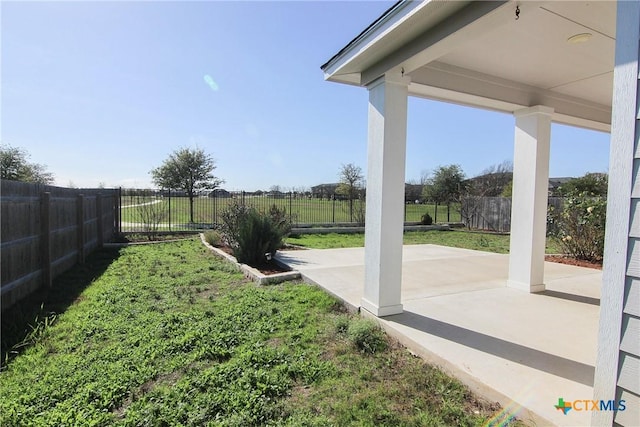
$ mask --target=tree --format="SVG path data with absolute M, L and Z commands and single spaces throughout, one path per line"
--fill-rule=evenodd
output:
M 418 201 L 422 198 L 423 185 L 415 182 L 416 181 L 411 181 L 405 184 L 405 202 L 413 203 Z
M 461 196 L 464 192 L 466 187 L 465 180 L 465 175 L 460 165 L 454 164 L 446 166 L 439 166 L 428 179 L 423 191 L 423 196 L 426 200 L 430 200 L 439 203 L 447 203 L 460 200 Z
M 581 193 L 585 193 L 592 196 L 606 197 L 608 188 L 608 174 L 604 173 L 586 173 L 583 177 L 573 178 L 557 189 L 560 196 L 567 196 Z
M 501 197 L 505 197 L 508 198 L 512 197 L 513 185 L 513 180 L 512 180 L 506 185 L 505 185 L 501 194 Z
M 53 183 L 54 178 L 52 173 L 47 171 L 45 165 L 28 162 L 29 155 L 25 150 L 17 147 L 13 147 L 5 144 L 0 144 L 0 177 L 3 179 L 44 184 L 49 184 Z
M 353 222 L 354 206 L 354 199 L 358 199 L 362 194 L 362 185 L 364 177 L 361 168 L 352 163 L 344 165 L 343 163 L 339 174 L 340 182 L 336 189 L 336 193 L 346 197 L 349 201 L 349 209 L 351 220 Z
M 363 176 L 362 169 L 354 164 L 350 163 L 345 165 L 343 163 L 339 174 L 340 182 L 336 190 L 337 193 L 346 197 L 350 200 L 356 199 L 360 193 L 362 188 Z
M 185 191 L 189 199 L 190 209 L 190 223 L 194 222 L 193 204 L 196 191 L 203 189 L 208 189 L 212 190 L 218 187 L 223 181 L 211 174 L 216 167 L 213 158 L 201 149 L 182 148 L 175 151 L 166 159 L 162 165 L 154 169 L 150 172 L 155 184 L 164 189 L 176 189 Z
M 481 174 L 476 177 L 471 179 L 471 183 L 468 191 L 474 196 L 489 197 L 497 197 L 502 195 L 506 187 L 512 182 L 513 176 L 513 164 L 509 161 L 505 161 L 499 164 L 493 165 L 485 169 Z

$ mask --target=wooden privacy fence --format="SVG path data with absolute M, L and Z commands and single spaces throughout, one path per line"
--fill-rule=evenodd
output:
M 469 227 L 475 229 L 502 232 L 510 232 L 511 210 L 511 198 L 499 197 L 467 197 L 462 200 L 461 207 L 461 213 L 462 221 Z M 555 197 L 549 197 L 548 201 L 548 205 L 553 206 L 560 211 L 563 206 L 563 198 Z
M 42 285 L 51 286 L 53 279 L 77 263 L 83 263 L 86 255 L 111 239 L 119 230 L 119 199 L 117 190 L 109 189 L 74 189 L 2 180 L 0 184 L 0 254 L 1 306 L 3 310 L 33 292 Z

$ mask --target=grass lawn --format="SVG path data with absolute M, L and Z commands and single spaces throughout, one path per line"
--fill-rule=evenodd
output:
M 224 262 L 214 256 L 195 239 L 101 251 L 88 258 L 87 263 L 60 277 L 51 291 L 38 294 L 15 309 L 3 312 L 2 331 L 3 354 L 12 349 L 0 375 L 0 426 L 45 425 L 93 425 L 152 426 L 187 425 L 244 426 L 259 425 L 301 426 L 350 425 L 368 426 L 419 425 L 440 426 L 483 425 L 497 408 L 477 400 L 466 388 L 388 339 L 372 322 L 347 313 L 338 301 L 318 288 L 294 282 L 264 288 L 247 281 Z
M 404 244 L 432 244 L 478 250 L 505 254 L 509 252 L 509 235 L 504 235 L 489 233 L 470 232 L 464 230 L 444 231 L 433 230 L 429 231 L 404 232 Z M 287 238 L 287 243 L 317 249 L 356 247 L 364 247 L 364 234 L 340 234 L 333 233 L 324 235 L 318 234 L 303 235 Z M 561 248 L 553 238 L 547 238 L 546 253 L 556 254 L 561 252 Z

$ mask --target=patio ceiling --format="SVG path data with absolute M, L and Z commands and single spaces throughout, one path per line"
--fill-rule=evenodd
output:
M 553 121 L 604 131 L 610 129 L 616 18 L 616 1 L 505 1 L 489 2 L 433 1 L 422 2 L 400 2 L 395 5 L 322 67 L 327 80 L 364 86 L 388 72 L 399 72 L 411 78 L 408 94 L 422 97 L 507 112 L 536 105 L 546 105 L 555 109 Z M 570 37 L 584 33 L 591 34 L 586 41 L 575 43 L 569 41 Z

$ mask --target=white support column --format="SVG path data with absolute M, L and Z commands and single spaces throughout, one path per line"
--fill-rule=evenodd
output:
M 550 134 L 551 119 L 554 109 L 543 106 L 536 106 L 514 112 L 516 122 L 515 131 L 514 162 L 510 246 L 509 271 L 508 286 L 530 292 L 544 291 L 544 260 L 546 236 L 546 224 L 548 197 Z
M 402 259 L 406 146 L 407 101 L 409 79 L 400 76 L 398 71 L 397 76 L 387 75 L 369 84 L 368 154 L 365 241 L 365 286 L 361 306 L 378 317 L 402 313 L 401 294 Z

